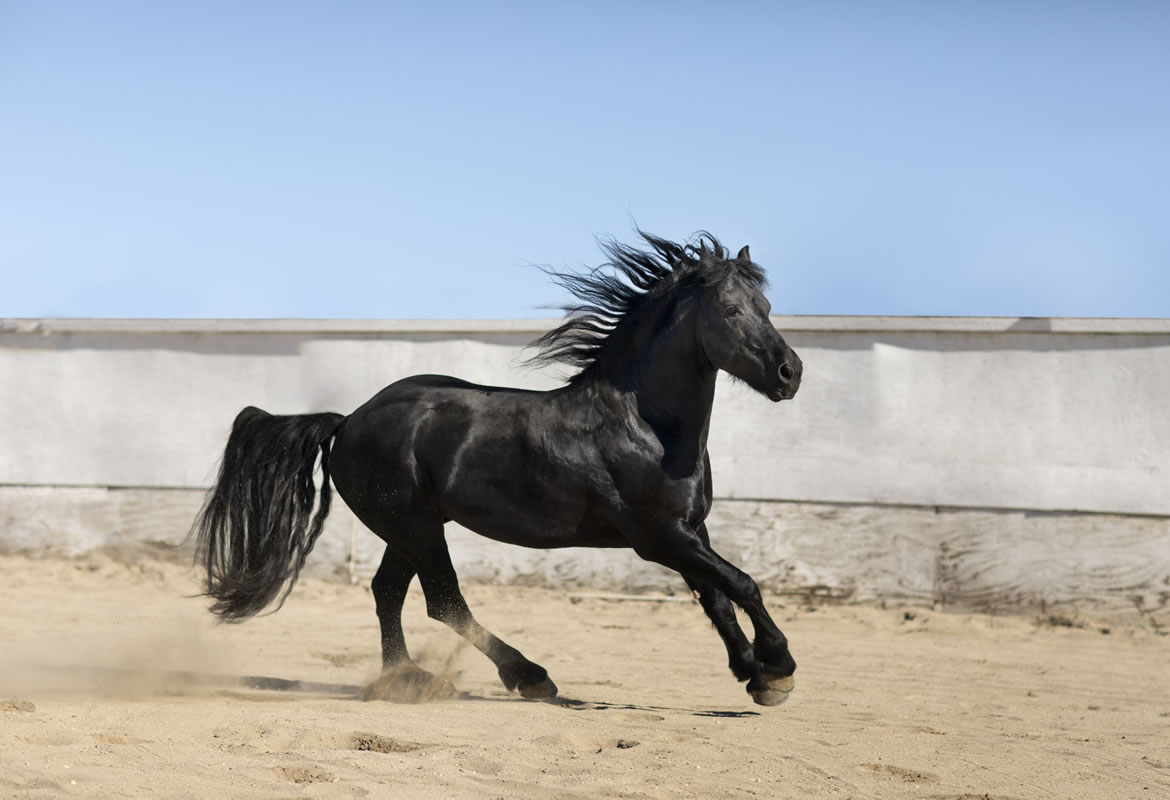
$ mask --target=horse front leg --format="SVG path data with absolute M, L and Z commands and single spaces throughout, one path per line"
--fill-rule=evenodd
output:
M 792 676 L 796 666 L 789 649 L 786 637 L 775 624 L 761 600 L 759 604 L 760 618 L 751 617 L 756 635 L 752 651 L 760 666 L 760 671 L 766 685 L 773 690 L 787 692 L 793 688 L 794 682 Z M 719 631 L 719 625 L 714 618 L 729 619 L 742 640 L 746 642 L 736 620 L 732 604 L 726 594 L 713 586 L 707 590 L 711 611 L 704 607 Z M 702 543 L 717 558 L 721 558 L 711 547 L 706 523 L 700 523 L 695 531 Z M 759 590 L 753 579 L 729 563 L 725 562 L 733 570 L 739 571 L 758 598 Z M 701 605 L 703 590 L 699 588 Z
M 757 704 L 777 705 L 783 702 L 794 686 L 795 662 L 790 652 L 787 639 L 766 610 L 758 586 L 750 576 L 724 559 L 710 547 L 705 523 L 694 529 L 681 525 L 653 539 L 653 545 L 634 548 L 641 556 L 678 571 L 699 595 L 700 602 L 727 647 L 730 667 L 737 679 L 747 681 L 747 690 Z M 732 602 L 740 606 L 752 621 L 756 641 L 750 647 L 736 620 Z
M 756 673 L 754 648 L 743 632 L 737 621 L 733 605 L 724 593 L 710 584 L 684 576 L 685 581 L 698 598 L 701 606 L 724 643 L 728 653 L 730 670 L 739 681 L 747 681 Z
M 785 637 L 773 623 L 771 627 L 776 635 L 770 635 L 766 627 L 754 622 L 757 634 L 755 644 L 750 643 L 738 623 L 732 602 L 724 592 L 712 585 L 684 575 L 687 584 L 697 595 L 700 603 L 725 645 L 729 658 L 729 667 L 739 681 L 748 681 L 748 690 L 761 705 L 775 705 L 784 701 L 794 685 L 795 663 L 789 651 Z M 760 682 L 752 682 L 758 676 Z

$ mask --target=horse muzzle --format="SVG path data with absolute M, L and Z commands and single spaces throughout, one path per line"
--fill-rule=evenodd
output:
M 802 362 L 795 353 L 790 353 L 788 357 L 783 360 L 777 368 L 776 375 L 778 382 L 776 387 L 767 392 L 767 396 L 774 402 L 793 398 L 798 390 L 801 382 L 803 367 Z

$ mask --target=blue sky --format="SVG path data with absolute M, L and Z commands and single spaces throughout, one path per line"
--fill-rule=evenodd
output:
M 771 298 L 778 313 L 1108 316 L 1170 316 L 1170 2 L 497 3 L 291 2 L 0 2 L 0 316 L 507 318 L 551 316 L 545 307 L 566 299 L 532 264 L 577 267 L 598 263 L 597 235 L 632 236 L 632 224 L 675 240 L 708 228 L 734 250 L 747 242 L 772 279 Z

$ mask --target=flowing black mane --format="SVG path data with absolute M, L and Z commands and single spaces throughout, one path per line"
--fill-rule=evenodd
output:
M 613 240 L 599 242 L 609 261 L 587 272 L 563 272 L 546 269 L 547 274 L 579 300 L 578 304 L 560 306 L 569 316 L 564 322 L 532 342 L 538 353 L 528 359 L 528 363 L 540 366 L 560 362 L 579 368 L 571 383 L 601 358 L 618 327 L 637 318 L 650 300 L 692 285 L 700 285 L 723 279 L 734 268 L 761 290 L 767 285 L 764 271 L 753 263 L 730 259 L 727 249 L 710 233 L 700 231 L 686 244 L 678 244 L 639 230 L 638 234 L 651 248 L 644 251 Z

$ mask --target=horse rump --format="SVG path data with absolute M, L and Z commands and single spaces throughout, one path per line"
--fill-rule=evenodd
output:
M 330 506 L 331 492 L 328 466 L 331 438 L 345 417 L 335 413 L 277 416 L 254 407 L 247 407 L 235 419 L 216 480 L 195 523 L 197 564 L 201 561 L 206 570 L 205 595 L 215 599 L 209 610 L 225 621 L 238 622 L 257 613 L 276 601 L 278 610 L 287 597 L 323 527 Z M 319 451 L 323 484 L 314 514 L 315 487 L 313 477 Z

